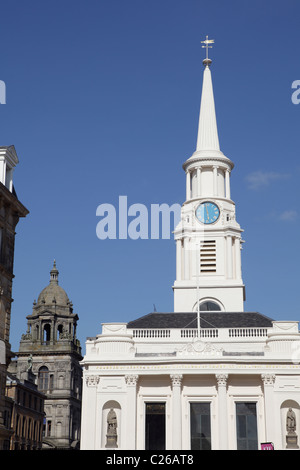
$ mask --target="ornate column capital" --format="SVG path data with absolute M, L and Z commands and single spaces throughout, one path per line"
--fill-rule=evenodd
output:
M 85 378 L 87 387 L 88 386 L 97 386 L 99 384 L 100 380 L 100 376 L 96 375 L 87 375 Z
M 172 386 L 172 387 L 177 386 L 181 386 L 182 382 L 183 376 L 182 374 L 172 374 L 170 375 Z
M 262 373 L 261 378 L 263 382 L 264 386 L 267 385 L 271 385 L 273 386 L 275 382 L 276 376 L 275 374 L 263 374 Z
M 219 387 L 221 386 L 225 386 L 227 385 L 228 375 L 229 374 L 216 374 L 216 377 L 217 383 Z
M 125 375 L 125 381 L 127 386 L 130 386 L 135 387 L 137 385 L 139 377 L 138 375 Z

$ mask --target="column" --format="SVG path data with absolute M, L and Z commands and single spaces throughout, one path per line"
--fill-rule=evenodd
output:
M 181 280 L 182 272 L 182 252 L 182 241 L 183 240 L 179 239 L 177 240 L 176 241 L 176 278 L 179 282 Z
M 276 433 L 274 432 L 276 429 L 275 423 L 274 404 L 273 398 L 274 396 L 274 392 L 275 374 L 262 374 L 261 376 L 264 386 L 264 396 L 265 418 L 265 442 L 274 442 Z
M 191 191 L 191 178 L 190 173 L 187 169 L 186 176 L 186 200 L 189 200 L 190 199 Z
M 219 450 L 228 450 L 228 424 L 227 401 L 227 386 L 228 374 L 216 374 L 216 376 L 218 387 L 218 410 L 219 432 Z
M 218 174 L 218 166 L 213 166 L 213 195 L 216 196 L 218 195 L 218 180 L 217 182 Z
M 237 236 L 235 239 L 235 253 L 236 275 L 236 279 L 241 279 L 241 253 L 240 240 Z
M 184 278 L 185 280 L 189 280 L 190 278 L 190 239 L 186 237 L 184 239 Z
M 4 185 L 5 185 L 6 173 L 6 159 L 3 157 L 1 157 L 0 160 L 0 182 Z
M 197 196 L 200 197 L 201 197 L 201 169 L 199 166 L 197 169 Z
M 230 279 L 232 278 L 232 237 L 228 235 L 226 237 L 226 244 L 227 262 L 227 278 Z
M 183 376 L 179 374 L 175 374 L 170 376 L 172 384 L 172 450 L 181 450 L 182 446 L 182 414 L 181 391 L 181 385 Z
M 139 375 L 126 375 L 125 380 L 127 388 L 127 407 L 126 414 L 127 418 L 126 429 L 126 449 L 131 450 L 136 450 L 136 424 L 137 392 L 137 386 Z
M 229 199 L 231 198 L 230 191 L 230 173 L 228 169 L 226 169 L 225 174 L 225 196 L 228 200 Z

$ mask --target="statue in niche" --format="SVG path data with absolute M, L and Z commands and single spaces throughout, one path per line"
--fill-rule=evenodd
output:
M 286 429 L 287 433 L 286 438 L 287 448 L 298 448 L 297 442 L 298 436 L 297 438 L 296 427 L 296 417 L 295 413 L 291 407 L 290 407 L 287 412 L 286 419 Z
M 286 429 L 288 433 L 291 432 L 295 432 L 296 430 L 296 417 L 295 412 L 291 409 L 293 408 L 289 408 L 287 413 L 286 422 Z
M 107 418 L 107 433 L 106 438 L 107 436 L 106 448 L 117 448 L 117 417 L 116 413 L 113 408 L 111 408 L 108 413 Z

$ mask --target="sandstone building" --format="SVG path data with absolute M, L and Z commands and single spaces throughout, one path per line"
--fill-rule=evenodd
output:
M 63 288 L 59 285 L 58 278 L 59 273 L 55 261 L 50 273 L 50 284 L 43 289 L 34 303 L 32 314 L 27 316 L 28 325 L 27 332 L 22 337 L 17 355 L 17 376 L 22 380 L 26 376 L 28 365 L 28 358 L 32 356 L 32 371 L 37 378 L 38 390 L 45 395 L 45 420 L 44 424 L 43 449 L 69 450 L 78 448 L 80 437 L 82 378 L 82 370 L 79 362 L 82 358 L 80 343 L 76 335 L 78 316 L 73 310 L 73 305 Z
M 2 146 L 0 149 L 0 450 L 9 447 L 12 431 L 10 427 L 10 422 L 7 417 L 11 407 L 10 402 L 6 400 L 5 392 L 7 373 L 7 368 L 13 355 L 11 350 L 10 339 L 11 305 L 13 300 L 12 295 L 14 254 L 16 227 L 20 218 L 27 215 L 28 211 L 18 199 L 13 183 L 13 174 L 15 166 L 18 164 L 19 160 L 14 146 Z

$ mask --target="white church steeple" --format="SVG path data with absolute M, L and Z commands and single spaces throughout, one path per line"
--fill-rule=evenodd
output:
M 205 59 L 205 68 L 203 76 L 203 83 L 201 100 L 199 121 L 197 145 L 196 151 L 207 150 L 220 151 L 215 108 L 212 80 L 210 66 L 211 61 L 207 62 Z
M 206 50 L 206 58 L 203 62 L 204 66 L 202 91 L 196 151 L 186 161 L 183 165 L 186 175 L 186 200 L 182 206 L 181 215 L 181 220 L 175 230 L 176 250 L 176 280 L 173 287 L 174 293 L 174 310 L 178 312 L 196 311 L 200 302 L 200 310 L 211 309 L 226 311 L 243 311 L 244 287 L 241 276 L 241 229 L 235 218 L 235 203 L 231 200 L 230 181 L 230 175 L 234 165 L 220 150 L 211 73 L 210 66 L 212 61 L 208 57 L 208 49 L 214 41 L 207 38 L 204 42 Z

